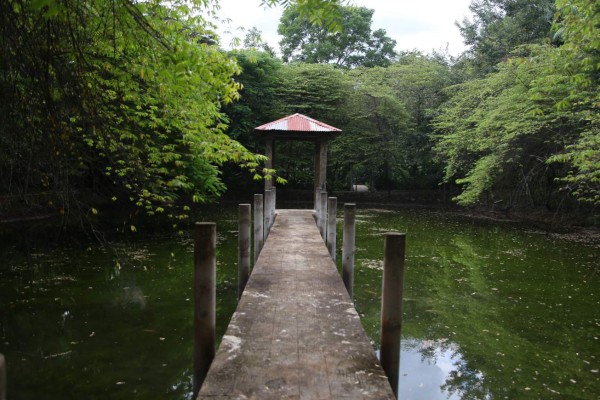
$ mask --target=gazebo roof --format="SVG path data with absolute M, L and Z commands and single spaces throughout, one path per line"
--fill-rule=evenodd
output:
M 283 139 L 310 140 L 323 138 L 328 139 L 336 137 L 341 134 L 341 130 L 332 126 L 298 113 L 267 123 L 255 128 L 256 133 Z

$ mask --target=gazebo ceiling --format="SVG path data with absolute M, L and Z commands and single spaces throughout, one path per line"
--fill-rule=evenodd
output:
M 337 128 L 301 114 L 298 113 L 267 123 L 255 128 L 256 133 L 266 137 L 270 137 L 279 139 L 300 140 L 318 140 L 323 139 L 327 140 L 332 139 L 340 135 L 342 131 Z

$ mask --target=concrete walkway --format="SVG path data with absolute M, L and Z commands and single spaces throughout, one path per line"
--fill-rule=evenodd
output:
M 394 399 L 392 390 L 360 322 L 359 318 L 316 226 L 310 210 L 277 210 L 278 215 L 199 394 L 197 399 Z

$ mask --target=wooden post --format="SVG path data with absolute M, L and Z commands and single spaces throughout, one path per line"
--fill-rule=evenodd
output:
M 327 217 L 327 192 L 325 191 L 321 191 L 320 194 L 320 232 L 322 237 L 325 242 L 326 238 L 326 233 L 327 225 L 326 221 Z
M 355 244 L 355 213 L 356 205 L 352 203 L 344 204 L 344 217 L 343 238 L 342 261 L 342 278 L 351 299 L 353 296 L 353 282 L 354 266 Z
M 250 275 L 250 250 L 251 228 L 251 204 L 239 204 L 239 211 L 238 242 L 238 299 L 241 298 L 242 294 Z
M 204 223 L 198 222 L 195 225 L 194 268 L 194 349 L 193 372 L 193 394 L 195 398 L 205 378 L 215 354 L 216 294 L 216 224 L 211 222 Z
M 255 194 L 254 197 L 254 262 L 255 265 L 259 255 L 264 243 L 263 222 L 263 212 L 264 202 L 262 194 Z
M 327 247 L 332 258 L 335 264 L 336 260 L 336 228 L 337 206 L 337 197 L 329 197 L 327 207 L 328 211 L 327 224 Z
M 267 238 L 269 233 L 270 227 L 270 219 L 271 215 L 270 211 L 271 191 L 271 189 L 267 189 L 266 191 L 265 189 L 264 202 L 264 237 L 263 239 L 265 242 Z
M 5 358 L 3 354 L 0 354 L 0 400 L 6 400 L 7 380 L 7 376 L 6 363 Z
M 400 339 L 402 323 L 402 310 L 403 282 L 405 251 L 405 234 L 392 232 L 385 234 L 383 282 L 382 287 L 381 330 L 381 340 L 380 361 L 397 398 L 398 392 L 399 367 L 400 359 Z

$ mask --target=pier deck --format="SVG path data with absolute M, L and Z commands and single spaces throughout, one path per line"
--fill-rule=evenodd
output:
M 310 210 L 278 210 L 276 220 L 260 255 L 197 398 L 202 399 L 394 399 L 393 392 L 360 322 L 358 315 L 319 233 Z

